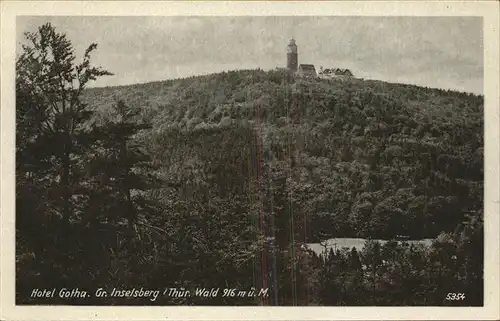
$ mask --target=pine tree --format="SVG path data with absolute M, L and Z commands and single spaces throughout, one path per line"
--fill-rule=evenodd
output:
M 59 181 L 59 213 L 65 221 L 69 222 L 72 214 L 72 197 L 74 184 L 72 177 L 75 164 L 74 157 L 83 152 L 86 142 L 85 122 L 90 118 L 91 113 L 79 97 L 89 82 L 95 80 L 99 77 L 112 74 L 105 70 L 90 65 L 90 54 L 97 48 L 97 44 L 91 44 L 84 53 L 83 60 L 79 65 L 75 63 L 74 49 L 65 34 L 59 33 L 48 23 L 39 28 L 38 33 L 26 33 L 26 37 L 32 43 L 23 46 L 23 52 L 17 61 L 17 70 L 16 79 L 19 91 L 22 97 L 18 97 L 30 103 L 32 110 L 28 113 L 35 114 L 38 132 L 35 139 L 45 140 L 44 148 L 49 148 L 50 156 L 55 159 L 53 175 L 55 180 Z M 23 100 L 18 107 L 23 108 Z
M 372 240 L 368 240 L 365 244 L 363 251 L 363 255 L 365 263 L 369 272 L 369 278 L 367 278 L 368 284 L 370 288 L 371 296 L 371 304 L 377 302 L 377 291 L 378 275 L 378 271 L 380 267 L 382 262 L 381 253 L 381 246 L 379 242 Z
M 16 61 L 16 134 L 17 138 L 16 153 L 16 194 L 18 206 L 16 219 L 18 254 L 31 253 L 33 257 L 45 259 L 29 267 L 20 261 L 18 269 L 24 271 L 18 275 L 18 281 L 30 282 L 25 272 L 37 278 L 40 282 L 45 281 L 52 287 L 57 285 L 57 280 L 67 279 L 68 275 L 78 270 L 80 265 L 76 262 L 70 263 L 78 252 L 79 244 L 77 233 L 74 233 L 74 224 L 80 220 L 81 215 L 78 189 L 82 183 L 79 179 L 80 161 L 92 143 L 89 138 L 87 125 L 92 113 L 82 101 L 80 96 L 89 83 L 98 77 L 112 74 L 101 68 L 90 65 L 90 55 L 98 46 L 92 43 L 86 50 L 81 63 L 76 63 L 74 51 L 71 43 L 64 34 L 58 32 L 49 24 L 45 24 L 35 32 L 25 34 L 29 44 L 23 45 L 22 50 Z
M 107 236 L 118 238 L 111 255 L 121 255 L 126 265 L 126 269 L 137 269 L 140 258 L 145 252 L 157 245 L 150 235 L 162 231 L 161 235 L 168 234 L 156 225 L 155 218 L 160 210 L 159 204 L 151 197 L 149 191 L 157 187 L 160 181 L 154 174 L 152 166 L 152 160 L 137 134 L 152 127 L 149 123 L 139 121 L 140 109 L 127 106 L 123 101 L 119 100 L 113 106 L 111 115 L 99 126 L 94 127 L 92 134 L 95 145 L 92 153 L 87 156 L 86 179 L 89 184 L 86 190 L 89 200 L 86 210 L 89 214 L 85 223 L 95 227 L 91 230 L 101 230 L 104 226 L 108 231 Z M 152 244 L 136 241 L 136 237 L 140 237 L 142 230 Z M 136 275 L 144 272 L 136 271 Z

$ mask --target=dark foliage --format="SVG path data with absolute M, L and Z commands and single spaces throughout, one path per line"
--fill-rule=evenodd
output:
M 328 305 L 482 305 L 483 234 L 482 230 L 483 158 L 483 97 L 450 91 L 351 78 L 341 80 L 296 79 L 286 71 L 239 70 L 206 76 L 121 87 L 85 89 L 88 82 L 110 73 L 90 65 L 90 54 L 97 46 L 89 46 L 81 64 L 76 64 L 71 43 L 47 24 L 36 33 L 27 35 L 31 43 L 18 58 L 16 84 L 16 160 L 16 275 L 18 304 L 47 303 L 46 299 L 30 298 L 32 288 L 79 288 L 94 293 L 97 288 L 183 288 L 194 292 L 196 288 L 270 289 L 269 297 L 171 297 L 162 295 L 155 301 L 119 298 L 55 299 L 49 303 L 69 304 Z M 401 235 L 414 239 L 435 238 L 431 247 L 410 246 L 396 242 L 368 242 L 363 251 L 340 249 L 318 257 L 303 245 L 334 237 L 353 237 L 395 239 Z M 459 302 L 446 300 L 447 292 L 464 292 L 467 298 Z M 346 75 L 350 70 L 333 70 Z

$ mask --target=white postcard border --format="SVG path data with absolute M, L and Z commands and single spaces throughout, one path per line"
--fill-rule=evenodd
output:
M 345 319 L 376 320 L 416 319 L 483 320 L 500 318 L 499 305 L 499 247 L 499 162 L 499 100 L 499 2 L 464 1 L 460 2 L 444 1 L 393 1 L 379 2 L 371 1 L 311 2 L 200 2 L 78 1 L 1 1 L 1 71 L 0 158 L 1 187 L 0 210 L 1 233 L 0 252 L 1 263 L 0 278 L 0 319 L 9 320 L 199 320 L 335 320 Z M 484 24 L 484 74 L 485 120 L 485 283 L 484 307 L 465 308 L 451 307 L 205 307 L 129 307 L 15 306 L 15 257 L 14 253 L 15 211 L 14 173 L 15 169 L 15 106 L 14 69 L 16 40 L 15 18 L 19 15 L 69 15 L 156 16 L 184 15 L 217 16 L 297 15 L 320 16 L 482 16 Z

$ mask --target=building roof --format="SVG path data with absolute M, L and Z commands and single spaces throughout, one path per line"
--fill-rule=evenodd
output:
M 299 69 L 301 69 L 305 71 L 315 71 L 315 69 L 314 65 L 310 64 L 300 64 Z

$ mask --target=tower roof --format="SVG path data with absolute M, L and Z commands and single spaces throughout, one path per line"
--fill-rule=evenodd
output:
M 289 44 L 289 46 L 293 46 L 296 45 L 295 39 L 291 38 Z

